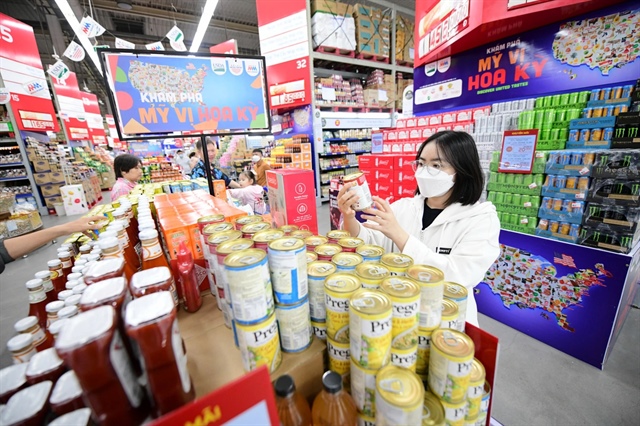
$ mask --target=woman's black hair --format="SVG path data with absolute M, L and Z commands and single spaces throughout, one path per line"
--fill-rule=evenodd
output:
M 455 171 L 455 180 L 451 194 L 445 203 L 445 207 L 457 202 L 463 205 L 471 205 L 476 203 L 481 197 L 484 185 L 484 174 L 482 170 L 476 145 L 474 139 L 467 132 L 451 131 L 442 131 L 436 133 L 423 142 L 419 148 L 415 160 L 419 160 L 422 152 L 426 145 L 432 142 L 436 142 L 436 148 L 441 159 L 451 165 Z M 416 194 L 420 194 L 419 187 L 416 190 Z
M 114 160 L 114 169 L 116 178 L 121 178 L 123 172 L 125 173 L 138 166 L 142 164 L 140 159 L 134 155 L 128 154 L 124 154 L 117 156 Z
M 254 182 L 250 185 L 257 185 L 257 177 L 254 171 L 250 170 L 245 170 L 240 174 L 245 174 L 249 179 L 253 181 Z
M 195 157 L 197 154 L 195 152 L 191 152 L 188 157 L 191 158 Z

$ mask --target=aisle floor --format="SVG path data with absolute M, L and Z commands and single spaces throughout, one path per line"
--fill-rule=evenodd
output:
M 630 310 L 628 317 L 604 370 L 597 369 L 490 318 L 480 314 L 480 326 L 500 339 L 499 362 L 494 397 L 493 418 L 504 425 L 628 425 L 637 424 L 640 413 L 640 326 L 640 311 L 637 307 L 640 300 L 640 291 L 637 292 L 635 307 Z M 0 368 L 10 365 L 11 361 L 5 342 L 14 334 L 13 323 L 27 314 L 28 308 L 27 292 L 23 285 L 35 272 L 44 268 L 46 261 L 55 257 L 57 245 L 49 244 L 24 258 L 11 263 L 0 277 Z M 328 204 L 324 203 L 318 212 L 321 234 L 329 231 L 329 217 Z M 68 217 L 44 217 L 43 222 L 48 226 L 66 222 Z

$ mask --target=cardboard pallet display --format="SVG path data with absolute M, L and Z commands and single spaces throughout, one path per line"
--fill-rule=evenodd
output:
M 361 4 L 355 4 L 353 15 L 355 19 L 356 29 L 356 52 L 360 54 L 370 55 L 377 58 L 389 58 L 390 54 L 391 39 L 390 31 L 391 25 L 389 13 L 377 8 L 368 6 Z

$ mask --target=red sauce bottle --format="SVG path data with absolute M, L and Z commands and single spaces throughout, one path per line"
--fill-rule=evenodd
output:
M 52 272 L 48 270 L 44 271 L 44 270 L 36 273 L 35 278 L 43 280 L 43 285 L 47 299 L 47 303 L 57 300 L 57 295 L 51 279 Z
M 82 399 L 82 390 L 78 381 L 77 377 L 73 371 L 68 371 L 59 378 L 54 387 L 49 400 L 52 410 L 56 415 L 60 416 L 85 407 L 85 405 Z
M 46 329 L 47 323 L 47 314 L 46 309 L 47 301 L 47 297 L 43 287 L 43 281 L 40 279 L 32 279 L 27 282 L 26 286 L 29 291 L 29 316 L 33 316 L 37 317 L 39 325 L 44 329 Z
M 63 272 L 62 263 L 59 259 L 50 260 L 47 264 L 50 272 L 51 272 L 51 280 L 53 284 L 56 293 L 56 297 L 59 292 L 65 290 L 65 285 L 67 280 L 66 276 Z
M 45 381 L 40 383 L 30 386 L 16 393 L 9 401 L 0 415 L 0 424 L 16 426 L 39 426 L 43 424 L 49 408 L 48 400 L 52 387 L 52 382 Z
M 158 237 L 158 232 L 154 229 L 146 229 L 139 234 L 142 247 L 142 269 L 145 270 L 157 267 L 170 267 L 161 246 Z
M 180 284 L 182 288 L 183 302 L 184 309 L 188 312 L 196 312 L 202 305 L 202 301 L 194 264 L 193 258 L 191 253 L 184 241 L 181 242 L 178 250 L 177 259 L 178 267 L 180 278 Z
M 75 373 L 83 391 L 85 401 L 92 410 L 98 423 L 105 426 L 140 425 L 150 413 L 143 389 L 139 386 L 129 358 L 124 348 L 122 338 L 117 328 L 117 318 L 115 309 L 111 306 L 100 306 L 80 314 L 69 320 L 58 336 L 55 347 L 59 355 Z
M 130 239 L 124 227 L 124 221 L 114 221 L 109 225 L 107 229 L 115 232 L 118 239 L 126 261 L 132 264 L 137 271 L 141 266 L 139 257 L 134 247 L 130 242 Z
M 65 301 L 60 300 L 49 303 L 45 307 L 47 314 L 47 318 L 46 327 L 47 329 L 55 322 L 59 319 L 58 313 L 61 309 L 65 307 Z
M 139 242 L 137 233 L 138 235 L 137 227 L 132 226 L 132 222 L 133 214 L 129 216 L 126 209 L 121 208 L 116 209 L 113 213 L 114 221 L 123 221 L 124 228 L 127 232 L 128 238 L 132 243 L 133 248 Z
M 63 273 L 65 277 L 71 273 L 74 265 L 72 256 L 70 252 L 68 251 L 59 251 L 58 254 L 58 259 L 61 261 L 62 265 Z
M 129 284 L 131 293 L 134 298 L 139 298 L 144 296 L 144 295 L 162 291 L 166 291 L 170 292 L 175 306 L 178 306 L 179 302 L 173 276 L 170 269 L 167 267 L 162 266 L 144 270 L 136 273 Z
M 6 367 L 0 370 L 0 405 L 5 405 L 12 396 L 26 386 L 26 378 L 25 373 L 29 363 L 22 363 Z
M 26 378 L 28 383 L 32 385 L 38 383 L 46 381 L 50 381 L 55 384 L 58 379 L 66 370 L 62 361 L 58 356 L 54 348 L 51 348 L 34 355 L 31 359 L 28 367 L 26 371 Z
M 16 322 L 14 326 L 16 332 L 32 335 L 34 344 L 37 351 L 39 352 L 52 347 L 53 345 L 53 337 L 48 333 L 39 325 L 37 317 L 33 316 L 28 316 Z
M 176 316 L 176 310 L 172 298 L 168 292 L 160 292 L 147 295 L 133 301 L 127 306 L 125 320 L 127 334 L 131 339 L 136 341 L 141 357 L 145 360 L 143 364 L 148 382 L 148 387 L 154 401 L 155 416 L 159 417 L 195 399 L 195 392 L 187 368 L 187 359 L 185 354 Z
M 124 259 L 118 257 L 112 258 L 95 262 L 88 267 L 84 273 L 83 278 L 86 285 L 89 286 L 98 282 L 112 278 L 123 277 L 124 275 L 125 264 Z
M 135 266 L 129 262 L 127 262 L 120 247 L 118 239 L 113 237 L 108 237 L 100 241 L 100 247 L 102 251 L 102 259 L 115 259 L 120 258 L 124 260 L 124 274 L 128 281 L 130 281 L 133 275 L 137 270 Z

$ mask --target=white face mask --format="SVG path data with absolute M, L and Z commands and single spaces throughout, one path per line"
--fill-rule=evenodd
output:
M 420 194 L 428 198 L 441 196 L 445 194 L 453 187 L 454 183 L 453 179 L 454 175 L 450 175 L 443 171 L 426 166 L 419 169 L 415 174 L 420 192 Z
M 253 155 L 252 158 L 252 162 L 256 163 L 260 161 L 261 157 L 257 155 Z

